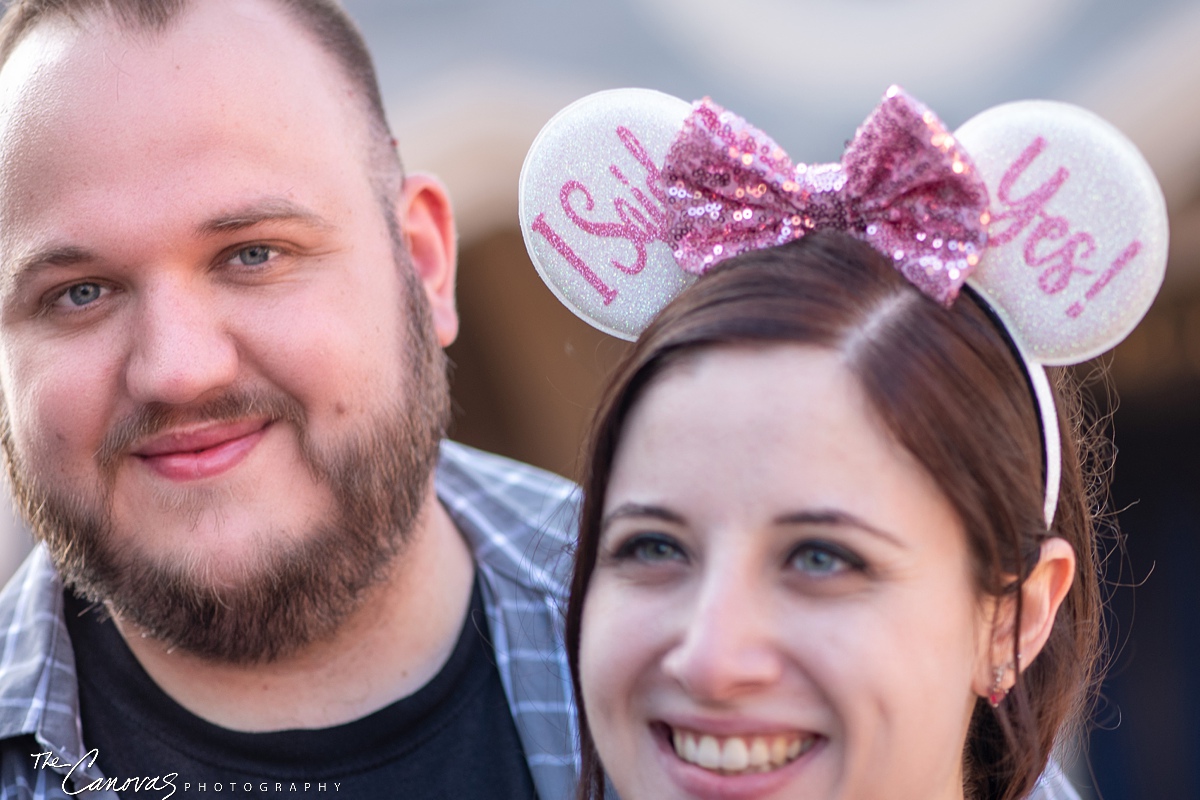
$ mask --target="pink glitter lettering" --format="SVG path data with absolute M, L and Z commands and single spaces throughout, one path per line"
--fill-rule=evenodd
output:
M 991 216 L 993 225 L 988 242 L 988 247 L 1000 247 L 1015 240 L 1037 220 L 1023 247 L 1024 262 L 1031 267 L 1044 267 L 1038 275 L 1038 285 L 1042 292 L 1051 295 L 1067 289 L 1073 275 L 1091 275 L 1095 272 L 1079 265 L 1096 253 L 1097 245 L 1092 233 L 1084 231 L 1072 232 L 1070 224 L 1066 218 L 1049 214 L 1045 208 L 1071 175 L 1066 167 L 1060 166 L 1046 182 L 1023 197 L 1015 200 L 1012 196 L 1013 188 L 1035 160 L 1048 147 L 1046 139 L 1038 135 L 1004 173 L 997 190 L 997 198 L 1004 208 Z M 1087 290 L 1084 299 L 1072 303 L 1065 311 L 1070 318 L 1077 318 L 1085 311 L 1085 302 L 1092 300 L 1139 251 L 1142 245 L 1135 240 Z M 1039 252 L 1039 246 L 1062 241 L 1061 245 L 1049 252 Z
M 1003 175 L 997 191 L 999 201 L 1008 208 L 992 216 L 992 227 L 989 232 L 988 247 L 998 247 L 1008 243 L 1020 235 L 1038 215 L 1044 216 L 1044 207 L 1063 185 L 1069 176 L 1069 171 L 1061 166 L 1047 182 L 1021 199 L 1015 200 L 1010 197 L 1013 186 L 1047 145 L 1046 140 L 1039 135 L 1025 150 Z M 996 223 L 1009 222 L 1007 228 L 997 229 Z
M 614 209 L 620 222 L 596 222 L 585 219 L 571 204 L 571 197 L 576 192 L 582 192 L 585 201 L 584 211 L 594 211 L 595 203 L 591 193 L 584 184 L 576 180 L 566 181 L 560 191 L 560 202 L 567 217 L 583 232 L 594 236 L 626 239 L 635 247 L 635 260 L 628 266 L 614 259 L 610 262 L 617 269 L 628 274 L 639 274 L 646 265 L 646 248 L 648 244 L 663 239 L 664 210 L 642 191 L 632 185 L 618 167 L 610 164 L 610 171 L 621 183 L 630 188 L 635 198 L 642 206 L 644 213 L 627 199 L 619 197 L 613 199 Z M 621 125 L 616 132 L 623 145 L 647 171 L 646 187 L 659 203 L 665 203 L 665 192 L 657 185 L 659 172 L 645 148 L 630 130 Z
M 595 205 L 592 195 L 580 181 L 572 180 L 564 184 L 560 192 L 560 200 L 563 210 L 571 221 L 584 232 L 590 235 L 609 238 L 624 238 L 633 244 L 636 250 L 636 259 L 629 267 L 614 259 L 611 265 L 628 274 L 638 274 L 646 265 L 646 245 L 657 238 L 657 228 L 628 201 L 623 198 L 614 198 L 614 207 L 621 223 L 603 222 L 594 222 L 584 219 L 571 205 L 570 196 L 575 192 L 582 192 L 585 200 L 585 211 L 592 211 Z
M 667 193 L 660 187 L 660 170 L 642 144 L 628 128 L 621 126 L 617 130 L 617 135 L 631 155 L 647 170 L 647 176 L 646 185 L 653 196 L 661 203 L 665 204 L 667 200 Z M 635 188 L 634 193 L 643 204 L 651 215 L 660 219 L 665 219 L 665 214 L 661 208 L 656 208 L 638 192 Z
M 639 188 L 631 184 L 622 171 L 615 164 L 610 166 L 610 172 L 623 184 L 627 187 L 649 215 L 654 219 L 653 223 L 643 222 L 647 230 L 660 227 L 665 221 L 665 212 L 645 195 Z M 630 211 L 644 221 L 642 214 L 630 205 Z
M 1093 299 L 1099 291 L 1103 289 L 1112 279 L 1119 272 L 1137 255 L 1141 248 L 1140 241 L 1135 240 L 1127 247 L 1113 264 L 1088 290 L 1085 296 L 1089 300 Z
M 1107 286 L 1110 281 L 1136 257 L 1142 246 L 1140 241 L 1136 240 L 1129 245 L 1113 263 L 1089 288 L 1085 294 L 1086 300 L 1090 301 L 1102 290 Z M 1084 310 L 1083 302 L 1077 301 L 1070 306 L 1066 312 L 1068 316 L 1074 319 L 1080 316 Z
M 1043 218 L 1026 241 L 1023 257 L 1029 266 L 1041 266 L 1050 262 L 1054 262 L 1040 274 L 1038 279 L 1039 287 L 1047 294 L 1054 294 L 1066 288 L 1072 275 L 1076 273 L 1091 275 L 1093 271 L 1076 266 L 1076 258 L 1084 260 L 1090 257 L 1096 249 L 1093 237 L 1084 231 L 1072 234 L 1060 248 L 1040 257 L 1035 250 L 1044 240 L 1060 239 L 1070 233 L 1070 225 L 1064 217 L 1048 217 L 1042 212 Z M 1077 253 L 1081 245 L 1086 249 L 1081 253 Z
M 541 234 L 571 265 L 590 285 L 600 293 L 606 305 L 610 304 L 617 296 L 617 291 L 608 286 L 599 277 L 546 222 L 544 214 L 539 214 L 530 228 Z
M 567 217 L 583 232 L 593 236 L 625 239 L 635 247 L 635 260 L 628 266 L 614 259 L 611 265 L 628 274 L 637 274 L 646 266 L 646 245 L 664 239 L 664 233 L 666 192 L 659 186 L 659 171 L 645 147 L 627 127 L 619 126 L 615 133 L 626 149 L 647 172 L 645 186 L 650 194 L 633 185 L 616 164 L 609 165 L 610 172 L 629 189 L 641 208 L 624 198 L 613 198 L 613 205 L 619 222 L 598 222 L 585 219 L 571 204 L 572 195 L 577 192 L 583 193 L 585 212 L 594 210 L 595 202 L 589 189 L 579 180 L 569 180 L 560 188 L 560 203 Z M 544 214 L 539 214 L 530 229 L 541 234 L 602 297 L 606 306 L 617 297 L 617 290 L 607 285 L 548 223 Z

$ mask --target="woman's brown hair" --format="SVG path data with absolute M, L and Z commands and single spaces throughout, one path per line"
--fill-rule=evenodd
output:
M 1062 536 L 1076 550 L 1077 573 L 1042 652 L 1019 676 L 1007 698 L 994 710 L 982 697 L 977 701 L 964 751 L 965 795 L 972 800 L 1015 800 L 1027 795 L 1043 770 L 1064 726 L 1083 717 L 1098 681 L 1102 633 L 1102 606 L 1093 508 L 1105 482 L 1084 475 L 1084 458 L 1095 464 L 1092 452 L 1085 453 L 1079 390 L 1067 373 L 1053 374 L 1062 443 L 1061 495 L 1050 533 L 1044 524 L 1044 453 L 1036 404 L 1014 347 L 984 303 L 967 292 L 949 310 L 922 295 L 878 251 L 841 233 L 816 233 L 788 245 L 746 254 L 721 264 L 670 304 L 650 325 L 613 376 L 594 419 L 583 478 L 584 501 L 567 617 L 566 642 L 579 710 L 583 774 L 578 796 L 587 800 L 604 797 L 605 776 L 589 732 L 579 677 L 580 624 L 585 597 L 595 564 L 607 483 L 627 416 L 647 388 L 671 364 L 708 347 L 804 344 L 833 350 L 861 384 L 873 410 L 898 442 L 912 453 L 938 484 L 964 523 L 977 590 L 993 597 L 1012 596 L 1020 619 L 1021 584 L 1038 559 L 1041 543 L 1049 536 Z

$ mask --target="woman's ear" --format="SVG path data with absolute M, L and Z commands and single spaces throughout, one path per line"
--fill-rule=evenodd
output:
M 1062 537 L 1052 537 L 1042 543 L 1038 561 L 1022 586 L 1021 618 L 1016 652 L 1020 654 L 1019 668 L 1023 671 L 1037 656 L 1050 636 L 1056 615 L 1072 584 L 1076 570 L 1076 555 L 1071 545 Z M 978 665 L 973 688 L 976 694 L 985 697 L 1003 696 L 1015 684 L 1017 666 L 1013 662 L 1016 603 L 1014 598 L 1006 597 L 997 605 L 991 632 L 988 663 Z
M 458 317 L 455 304 L 455 285 L 457 248 L 454 218 L 448 194 L 444 186 L 433 176 L 420 173 L 406 175 L 396 206 L 397 220 L 416 275 L 425 290 L 439 343 L 443 348 L 455 340 L 458 330 Z

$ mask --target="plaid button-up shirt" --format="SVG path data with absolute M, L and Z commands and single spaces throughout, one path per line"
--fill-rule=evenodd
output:
M 576 738 L 571 682 L 562 640 L 562 615 L 570 566 L 569 546 L 575 534 L 577 502 L 575 486 L 557 476 L 450 442 L 443 443 L 436 481 L 438 496 L 474 552 L 499 673 L 539 796 L 545 800 L 564 800 L 572 796 L 577 773 Z M 114 791 L 79 791 L 105 776 L 85 761 L 87 747 L 82 739 L 74 655 L 63 616 L 63 587 L 43 547 L 37 548 L 0 595 L 0 789 L 0 800 L 78 797 L 117 800 Z M 58 768 L 34 757 L 38 753 L 54 753 Z M 162 797 L 168 791 L 143 793 L 152 800 Z M 64 785 L 66 774 L 81 761 Z

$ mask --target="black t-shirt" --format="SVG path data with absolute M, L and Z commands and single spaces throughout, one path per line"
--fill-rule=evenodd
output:
M 118 778 L 118 794 L 125 800 L 160 800 L 174 790 L 173 798 L 244 797 L 308 800 L 394 797 L 406 800 L 496 798 L 512 800 L 537 796 L 494 662 L 480 591 L 476 583 L 469 612 L 452 655 L 438 674 L 417 692 L 359 720 L 330 728 L 247 733 L 228 730 L 198 718 L 167 696 L 142 669 L 107 615 L 67 592 L 67 624 L 75 650 L 85 746 L 100 751 L 96 762 L 108 778 Z M 134 780 L 157 778 L 156 784 Z

